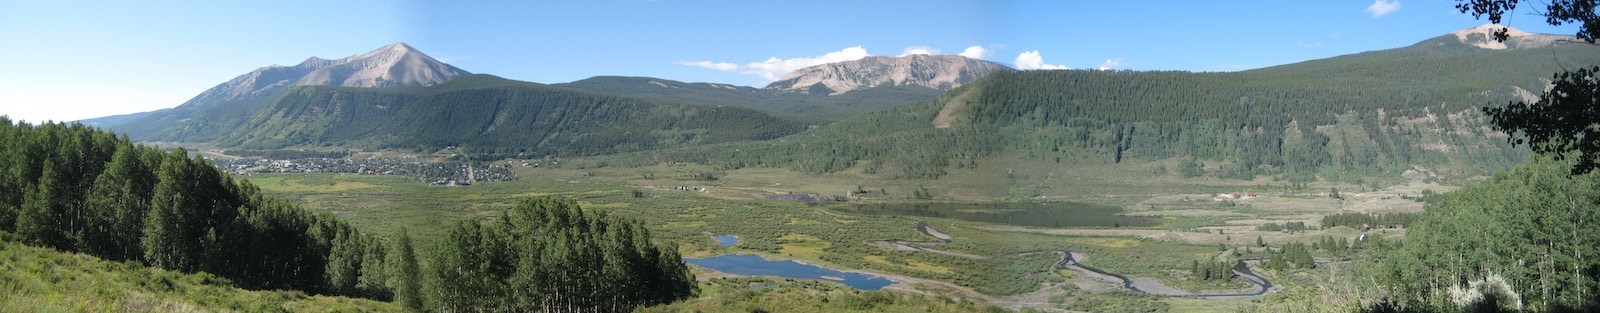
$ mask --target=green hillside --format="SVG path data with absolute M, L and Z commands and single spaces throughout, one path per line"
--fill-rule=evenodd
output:
M 805 93 L 778 91 L 734 85 L 703 83 L 689 83 L 645 77 L 598 76 L 582 80 L 554 85 L 562 87 L 607 94 L 673 103 L 745 107 L 814 122 L 830 122 L 854 115 L 923 101 L 941 94 L 940 90 L 912 85 L 869 88 L 831 96 L 826 92 L 809 94 Z
M 813 130 L 771 141 L 691 148 L 651 153 L 649 158 L 708 163 L 726 168 L 783 167 L 810 173 L 836 172 L 860 165 L 863 172 L 890 178 L 938 178 L 949 169 L 975 165 L 990 155 L 1008 155 L 1038 165 L 1153 163 L 1162 175 L 1248 179 L 1264 175 L 1290 181 L 1326 180 L 1359 182 L 1366 178 L 1396 177 L 1412 167 L 1422 167 L 1444 178 L 1466 178 L 1506 169 L 1528 158 L 1528 152 L 1505 144 L 1505 135 L 1486 128 L 1479 106 L 1503 104 L 1522 95 L 1537 94 L 1550 73 L 1564 66 L 1600 63 L 1600 47 L 1567 42 L 1531 49 L 1487 50 L 1463 44 L 1453 36 L 1443 36 L 1403 48 L 1371 52 L 1248 71 L 1217 73 L 1102 71 L 1028 71 L 996 74 L 923 103 L 857 116 Z M 639 155 L 616 157 L 611 164 L 645 164 Z
M 126 263 L 111 262 L 87 255 L 59 252 L 51 249 L 28 246 L 6 240 L 0 242 L 0 306 L 16 312 L 131 312 L 292 311 L 400 312 L 405 311 L 391 303 L 357 298 L 314 296 L 298 291 L 250 291 L 232 287 L 228 280 L 204 273 L 187 274 Z
M 290 89 L 281 86 L 269 89 L 260 96 L 245 99 L 221 101 L 209 106 L 182 106 L 160 113 L 146 115 L 114 126 L 116 131 L 147 141 L 184 142 L 206 142 L 219 139 L 228 134 L 227 130 L 235 129 L 250 119 L 251 115 L 269 106 L 275 100 Z M 174 125 L 182 125 L 182 127 L 171 127 Z
M 803 130 L 804 124 L 743 108 L 663 104 L 641 100 L 582 92 L 484 75 L 464 76 L 440 85 L 428 87 L 360 88 L 304 86 L 290 91 L 243 125 L 218 141 L 218 145 L 245 148 L 279 148 L 291 146 L 338 146 L 374 149 L 435 149 L 458 145 L 476 154 L 543 156 L 550 155 L 592 155 L 725 142 L 774 138 Z

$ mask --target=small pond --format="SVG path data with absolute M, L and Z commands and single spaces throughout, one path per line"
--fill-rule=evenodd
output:
M 736 275 L 757 276 L 770 276 L 803 279 L 829 280 L 845 284 L 860 290 L 878 290 L 893 284 L 893 281 L 883 277 L 857 273 L 846 272 L 809 265 L 787 260 L 781 261 L 768 260 L 759 256 L 727 254 L 713 257 L 701 258 L 684 258 L 685 262 L 709 269 Z
M 739 238 L 734 236 L 728 235 L 716 235 L 712 238 L 719 242 L 720 246 L 727 247 L 736 244 L 739 240 Z
M 969 221 L 1023 226 L 1056 228 L 1065 227 L 1099 227 L 1152 226 L 1159 225 L 1159 221 L 1148 218 L 1118 215 L 1123 211 L 1120 207 L 1071 202 L 1024 203 L 910 203 L 888 204 L 860 204 L 836 207 L 836 210 L 847 213 L 881 216 L 909 216 L 947 218 Z

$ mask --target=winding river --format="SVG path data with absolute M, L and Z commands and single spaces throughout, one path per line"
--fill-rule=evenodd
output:
M 1271 282 L 1250 270 L 1250 261 L 1238 261 L 1232 269 L 1234 274 L 1254 285 L 1251 291 L 1226 293 L 1212 293 L 1194 294 L 1166 286 L 1158 280 L 1151 278 L 1132 278 L 1082 264 L 1078 261 L 1085 258 L 1084 254 L 1065 250 L 1040 250 L 1020 252 L 1016 254 L 1055 253 L 1062 255 L 1062 259 L 1053 266 L 1052 270 L 1071 270 L 1099 280 L 1121 284 L 1122 288 L 1139 293 L 1162 296 L 1213 299 L 1219 299 L 1258 296 L 1272 291 L 1274 286 Z M 951 237 L 933 228 L 923 221 L 916 221 L 918 229 L 936 240 L 924 241 L 894 240 L 878 241 L 907 247 L 911 250 L 934 253 L 949 254 L 958 254 L 960 253 L 924 248 L 914 244 L 946 244 L 952 242 Z

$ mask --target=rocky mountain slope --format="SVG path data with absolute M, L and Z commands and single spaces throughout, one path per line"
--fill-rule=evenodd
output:
M 1545 47 L 1562 40 L 1572 40 L 1572 36 L 1566 36 L 1530 33 L 1496 24 L 1484 24 L 1477 27 L 1457 31 L 1449 33 L 1457 38 L 1461 42 L 1484 49 L 1498 50 L 1509 49 L 1527 49 Z M 1510 38 L 1503 42 L 1493 40 L 1493 33 L 1505 28 Z
M 857 90 L 885 86 L 919 86 L 940 90 L 949 90 L 977 80 L 997 71 L 1012 71 L 1012 69 L 997 63 L 954 55 L 919 55 L 897 57 L 885 56 L 868 57 L 857 60 L 817 65 L 796 70 L 786 75 L 781 79 L 768 85 L 765 89 L 816 94 L 838 95 Z
M 155 112 L 121 123 L 110 120 L 87 120 L 83 122 L 110 128 L 142 140 L 169 141 L 208 141 L 216 138 L 217 130 L 235 127 L 280 96 L 291 87 L 302 86 L 381 87 L 436 85 L 469 73 L 433 58 L 404 43 L 396 43 L 363 54 L 332 60 L 313 57 L 293 66 L 274 65 L 257 69 L 211 88 L 173 109 Z

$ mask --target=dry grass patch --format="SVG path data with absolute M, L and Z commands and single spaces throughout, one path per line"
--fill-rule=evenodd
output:
M 815 259 L 820 258 L 823 250 L 831 246 L 831 243 L 812 235 L 793 233 L 776 238 L 781 241 L 790 241 L 788 242 L 779 244 L 780 248 L 779 252 L 792 256 Z

